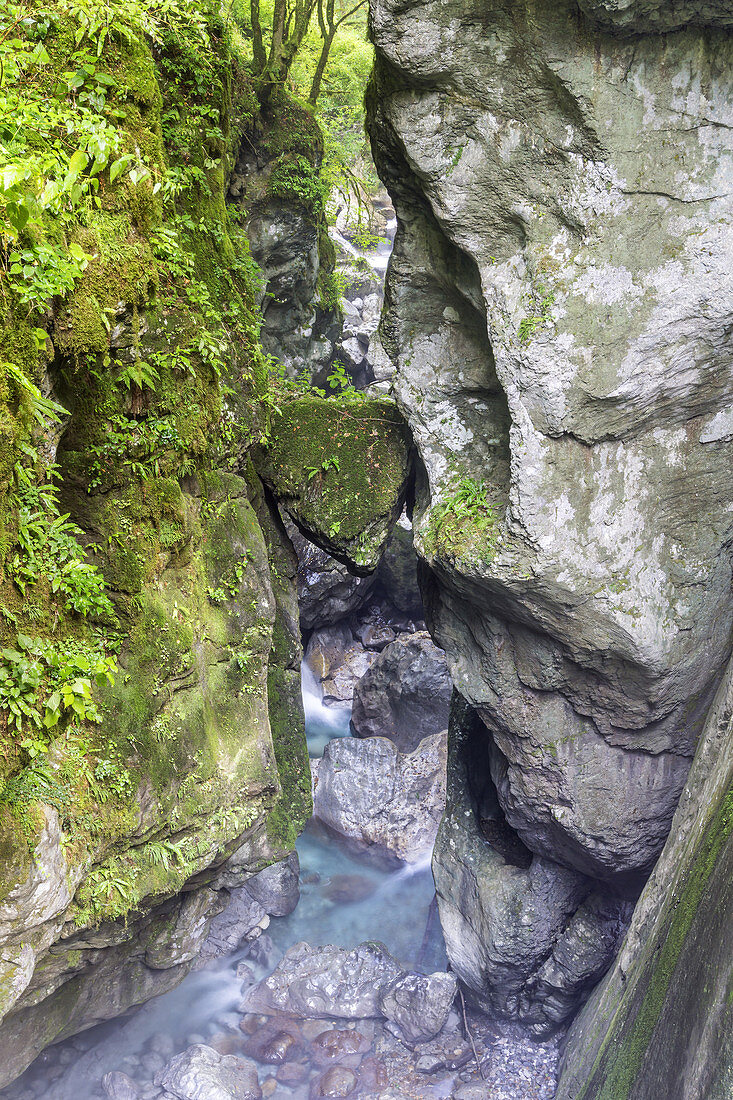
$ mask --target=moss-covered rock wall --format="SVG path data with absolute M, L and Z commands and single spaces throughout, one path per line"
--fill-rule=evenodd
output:
M 227 883 L 287 854 L 310 813 L 310 780 L 299 688 L 300 650 L 292 548 L 247 456 L 268 425 L 266 358 L 259 343 L 258 280 L 242 211 L 225 201 L 242 139 L 277 141 L 277 120 L 289 118 L 284 100 L 264 125 L 238 32 L 206 7 L 111 4 L 104 21 L 61 0 L 42 9 L 30 3 L 13 62 L 26 83 L 16 111 L 26 119 L 48 102 L 69 125 L 45 179 L 64 193 L 55 206 L 29 173 L 0 192 L 13 224 L 0 243 L 6 261 L 0 303 L 0 987 L 0 1086 L 15 1078 L 45 1045 L 169 988 L 183 977 L 195 952 L 185 929 L 196 928 L 199 941 L 221 904 L 216 874 L 226 863 Z M 37 166 L 48 134 L 41 122 L 15 160 Z M 186 939 L 186 952 L 169 947 Z

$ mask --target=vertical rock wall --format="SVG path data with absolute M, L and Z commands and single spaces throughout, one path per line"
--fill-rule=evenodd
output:
M 479 742 L 487 765 L 483 798 L 546 868 L 553 891 L 570 873 L 633 898 L 663 847 L 702 726 L 731 651 L 731 501 L 733 490 L 731 209 L 733 96 L 729 5 L 706 4 L 571 3 L 567 0 L 478 3 L 468 0 L 398 4 L 374 0 L 370 14 L 378 61 L 369 97 L 369 124 L 378 165 L 395 203 L 399 224 L 380 337 L 397 398 L 413 431 L 420 461 L 415 528 L 431 629 L 449 657 L 455 685 L 484 722 Z M 448 864 L 481 841 L 470 814 L 459 821 L 436 855 L 444 919 L 457 899 Z M 469 968 L 448 919 L 448 953 L 479 999 L 495 1004 L 504 995 L 496 967 Z M 476 897 L 477 864 L 469 858 L 461 915 L 482 943 L 487 933 Z M 504 999 L 506 1014 L 531 1019 L 529 1007 Z M 548 932 L 543 951 L 549 959 L 555 938 Z

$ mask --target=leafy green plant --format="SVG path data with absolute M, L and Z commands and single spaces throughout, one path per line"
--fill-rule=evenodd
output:
M 330 456 L 322 461 L 320 465 L 315 467 L 304 467 L 304 472 L 308 475 L 307 479 L 309 483 L 318 477 L 322 479 L 330 469 L 340 472 L 340 460 L 335 456 Z
M 101 722 L 101 717 L 93 696 L 93 687 L 113 682 L 117 662 L 100 649 L 78 643 L 54 644 L 18 633 L 15 647 L 5 647 L 0 650 L 0 707 L 9 726 L 17 731 L 30 731 L 21 746 L 31 759 L 48 750 L 53 730 L 70 723 Z
M 443 500 L 433 509 L 427 541 L 431 550 L 454 556 L 491 556 L 496 538 L 497 508 L 488 499 L 489 487 L 485 481 L 465 477 L 460 480 L 452 491 L 447 491 Z
M 543 285 L 538 285 L 534 290 L 534 298 L 538 306 L 538 312 L 534 315 L 527 315 L 520 323 L 518 333 L 520 343 L 525 344 L 529 343 L 538 328 L 551 319 L 551 308 L 555 298 L 554 292 L 550 292 Z
M 15 494 L 18 507 L 17 547 L 8 557 L 6 565 L 7 571 L 23 595 L 40 585 L 48 585 L 53 596 L 57 598 L 65 611 L 76 613 L 84 617 L 114 619 L 114 611 L 105 590 L 104 580 L 97 568 L 85 561 L 79 540 L 84 534 L 69 518 L 68 514 L 59 514 L 56 486 L 50 481 L 38 482 L 32 472 L 19 462 L 14 469 L 16 485 Z

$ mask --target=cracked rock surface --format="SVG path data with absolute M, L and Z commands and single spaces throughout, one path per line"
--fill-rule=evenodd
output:
M 374 2 L 370 15 L 378 63 L 369 98 L 369 125 L 379 168 L 394 201 L 399 222 L 379 336 L 382 379 L 389 377 L 419 453 L 414 545 L 424 564 L 423 587 L 429 628 L 446 653 L 454 683 L 485 723 L 484 750 L 503 820 L 531 852 L 554 867 L 634 897 L 662 850 L 702 726 L 731 651 L 731 500 L 733 492 L 731 199 L 733 100 L 729 4 L 583 0 L 584 17 L 569 0 Z M 498 994 L 491 973 L 471 977 L 480 997 Z M 464 855 L 476 839 L 466 828 L 452 839 Z M 459 886 L 442 890 L 443 923 Z M 461 947 L 448 927 L 448 952 L 455 961 Z M 481 924 L 475 903 L 467 902 L 469 924 Z

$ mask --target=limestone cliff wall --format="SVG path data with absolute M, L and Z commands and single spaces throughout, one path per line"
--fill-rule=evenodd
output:
M 373 2 L 370 15 L 378 62 L 367 102 L 376 161 L 395 203 L 399 224 L 382 321 L 380 378 L 392 377 L 394 392 L 413 432 L 419 461 L 415 530 L 431 629 L 448 656 L 455 685 L 482 720 L 483 789 L 471 793 L 476 808 L 439 841 L 436 867 L 451 960 L 481 1001 L 542 1030 L 572 1010 L 552 1008 L 550 993 L 512 998 L 505 968 L 491 951 L 464 952 L 448 910 L 462 912 L 462 935 L 501 935 L 500 921 L 521 921 L 521 904 L 496 913 L 488 886 L 483 904 L 478 862 L 465 858 L 466 880 L 457 882 L 451 860 L 492 846 L 476 834 L 482 816 L 516 835 L 544 869 L 543 903 L 567 915 L 592 888 L 633 898 L 662 850 L 703 724 L 731 653 L 731 501 L 733 494 L 731 210 L 733 98 L 728 4 L 572 3 L 568 0 Z M 492 874 L 517 889 L 515 869 L 503 860 Z M 549 962 L 557 938 L 549 927 L 537 965 Z

